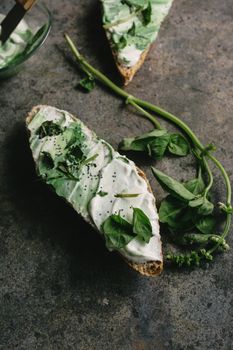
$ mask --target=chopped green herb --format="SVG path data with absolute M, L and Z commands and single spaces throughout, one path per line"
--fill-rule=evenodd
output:
M 59 125 L 51 121 L 44 121 L 39 128 L 36 133 L 37 134 L 39 135 L 39 138 L 43 138 L 47 136 L 52 136 L 61 134 L 63 132 L 63 128 Z
M 83 88 L 85 92 L 91 92 L 95 87 L 95 81 L 93 77 L 89 76 L 88 76 L 84 78 L 79 81 L 79 85 Z
M 149 0 L 148 5 L 142 12 L 143 24 L 144 26 L 145 24 L 145 26 L 149 24 L 151 22 L 151 18 L 152 10 L 151 3 Z

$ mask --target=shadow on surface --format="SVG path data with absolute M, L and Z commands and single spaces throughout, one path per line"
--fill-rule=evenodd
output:
M 112 54 L 105 32 L 102 26 L 102 21 L 101 6 L 99 1 L 95 6 L 91 7 L 89 11 L 87 11 L 87 15 L 83 19 L 84 22 L 90 24 L 87 26 L 86 37 L 86 41 L 88 44 L 86 49 L 90 57 L 95 57 L 101 70 L 111 79 L 118 85 L 122 85 L 122 81 L 118 71 L 117 70 Z M 91 41 L 92 45 L 88 45 Z

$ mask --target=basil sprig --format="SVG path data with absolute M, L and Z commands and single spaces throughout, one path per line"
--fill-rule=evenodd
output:
M 181 134 L 175 133 L 171 133 L 164 129 L 160 130 L 161 129 L 155 129 L 150 132 L 144 134 L 133 138 L 127 138 L 123 139 L 119 145 L 119 150 L 126 151 L 140 151 L 145 152 L 154 159 L 158 160 L 162 158 L 165 154 L 169 154 L 177 156 L 186 156 L 190 151 L 190 147 L 187 141 Z
M 141 209 L 137 208 L 133 208 L 133 220 L 132 224 L 131 224 L 119 215 L 114 214 L 110 216 L 103 222 L 102 226 L 102 230 L 104 234 L 106 242 L 106 246 L 107 246 L 109 250 L 115 250 L 124 248 L 130 241 L 136 237 L 140 240 L 148 244 L 152 235 L 152 227 L 149 219 L 145 213 Z
M 216 231 L 216 220 L 213 214 L 214 206 L 208 198 L 208 194 L 205 190 L 206 188 L 200 167 L 198 177 L 185 183 L 181 183 L 158 170 L 152 168 L 153 174 L 161 185 L 169 194 L 161 203 L 159 211 L 159 216 L 160 222 L 166 225 L 171 234 L 171 238 L 175 243 L 188 246 L 189 245 L 198 245 L 202 247 L 210 246 L 217 242 L 220 248 L 225 249 L 229 249 L 224 239 L 215 233 Z M 195 262 L 196 263 L 204 257 L 208 259 L 212 258 L 210 254 L 206 256 L 206 250 L 202 250 L 202 253 Z M 187 263 L 188 260 L 182 254 L 183 259 L 179 260 L 173 256 L 172 261 L 175 262 L 179 261 L 179 265 Z
M 120 88 L 103 74 L 88 63 L 82 56 L 68 35 L 64 36 L 82 71 L 88 70 L 98 81 L 117 95 L 124 99 L 125 102 L 135 108 L 138 113 L 152 122 L 155 127 L 161 130 L 162 126 L 154 114 L 170 122 L 181 130 L 185 137 L 189 142 L 193 154 L 197 162 L 203 169 L 206 181 L 199 176 L 187 183 L 179 183 L 183 186 L 177 186 L 177 180 L 165 178 L 158 173 L 154 172 L 157 177 L 170 194 L 164 201 L 170 201 L 168 206 L 167 202 L 163 202 L 163 215 L 161 215 L 162 209 L 160 209 L 160 217 L 165 221 L 168 216 L 170 221 L 164 223 L 168 225 L 172 235 L 182 237 L 182 234 L 210 234 L 202 232 L 214 232 L 212 215 L 214 215 L 213 206 L 209 198 L 209 194 L 212 187 L 214 178 L 209 163 L 212 162 L 220 172 L 224 181 L 226 192 L 226 199 L 225 203 L 218 202 L 218 206 L 224 217 L 223 231 L 216 236 L 214 234 L 212 240 L 205 244 L 199 244 L 184 254 L 176 253 L 167 254 L 166 259 L 180 266 L 188 266 L 199 265 L 200 261 L 213 260 L 213 253 L 217 251 L 221 248 L 225 250 L 229 248 L 225 240 L 230 231 L 233 209 L 231 204 L 232 196 L 232 191 L 230 179 L 223 165 L 212 153 L 214 150 L 213 145 L 205 146 L 189 126 L 182 120 L 173 114 L 151 103 L 131 95 L 126 91 Z M 185 186 L 187 191 L 183 191 Z M 171 209 L 173 214 L 169 214 Z M 193 229 L 198 232 L 192 232 Z

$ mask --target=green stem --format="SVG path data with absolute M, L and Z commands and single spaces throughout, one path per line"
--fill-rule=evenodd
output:
M 171 113 L 161 108 L 146 101 L 137 98 L 129 94 L 125 91 L 120 88 L 109 79 L 103 74 L 90 65 L 81 55 L 75 46 L 73 42 L 67 34 L 65 34 L 65 38 L 70 48 L 77 60 L 83 70 L 87 69 L 94 77 L 118 95 L 124 98 L 129 103 L 139 110 L 141 106 L 140 112 L 151 121 L 158 127 L 159 126 L 157 120 L 155 121 L 154 117 L 145 111 L 144 108 L 153 112 L 175 124 L 178 127 L 189 137 L 194 146 L 206 155 L 218 168 L 222 174 L 226 185 L 227 196 L 226 202 L 229 207 L 231 204 L 231 186 L 229 178 L 224 168 L 220 162 L 208 152 L 206 152 L 206 149 L 194 133 L 188 126 L 188 125 Z M 232 213 L 227 213 L 225 225 L 223 232 L 221 236 L 224 238 L 226 237 L 230 229 L 231 219 Z M 208 191 L 212 187 L 213 181 L 213 177 L 207 162 L 206 160 L 205 165 L 206 169 L 209 176 L 209 183 L 207 187 Z M 218 246 L 218 244 L 212 248 L 213 252 Z
M 158 129 L 163 129 L 159 122 L 156 120 L 157 119 L 141 107 L 135 103 L 133 99 L 129 98 L 127 100 L 128 105 L 129 104 L 130 104 L 135 107 L 135 109 L 139 111 L 142 115 L 152 122 L 154 126 Z
M 226 172 L 226 171 L 222 165 L 215 157 L 210 154 L 207 154 L 207 155 L 215 164 L 219 169 L 220 170 L 225 181 L 226 185 L 227 192 L 226 205 L 229 206 L 231 205 L 231 201 L 232 193 L 230 180 Z
M 207 162 L 205 157 L 203 157 L 203 163 L 205 167 L 209 178 L 209 182 L 205 190 L 204 195 L 204 196 L 208 196 L 207 195 L 209 192 L 213 184 L 213 175 L 210 169 L 208 162 Z

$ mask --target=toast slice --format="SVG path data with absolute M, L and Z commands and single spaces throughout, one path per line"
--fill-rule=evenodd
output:
M 131 161 L 117 152 L 106 142 L 99 138 L 78 119 L 69 113 L 50 106 L 41 105 L 33 108 L 26 117 L 26 125 L 29 135 L 29 142 L 38 175 L 60 196 L 64 198 L 84 220 L 105 238 L 106 244 L 109 250 L 116 250 L 131 267 L 143 275 L 150 276 L 158 275 L 162 272 L 163 266 L 162 250 L 159 229 L 158 216 L 155 204 L 155 199 L 148 181 L 144 173 Z M 141 209 L 150 221 L 151 229 L 151 235 L 148 243 L 136 237 L 130 239 L 124 246 L 115 245 L 107 245 L 107 237 L 103 228 L 103 224 L 110 216 L 119 215 L 126 218 L 128 226 L 132 219 L 132 212 L 135 208 Z M 126 190 L 130 195 L 125 194 Z
M 158 34 L 161 24 L 167 15 L 172 4 L 173 0 L 101 0 L 103 16 L 103 27 L 108 38 L 116 65 L 123 79 L 125 85 L 127 85 L 132 79 L 135 74 L 141 67 L 148 53 L 152 43 L 154 42 Z

